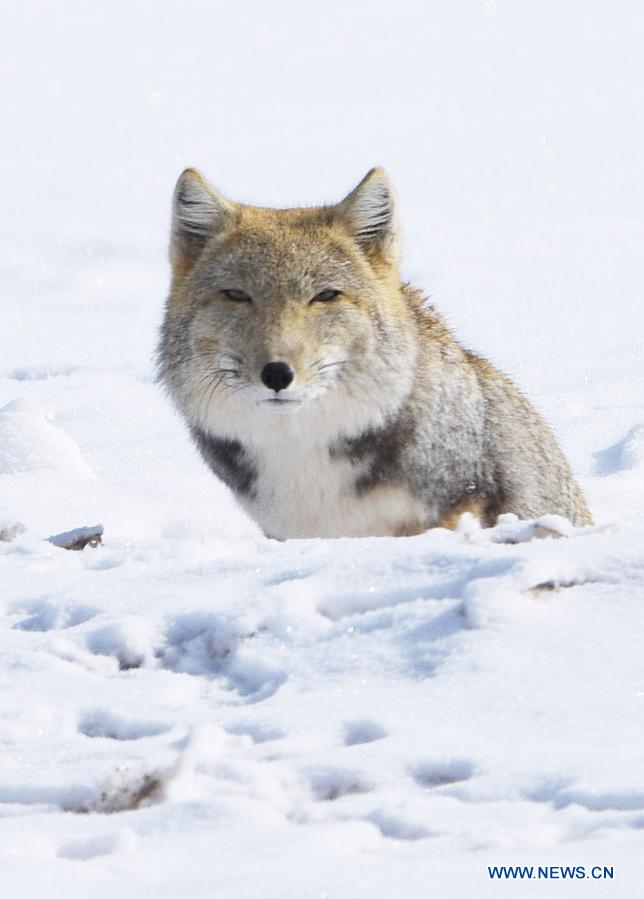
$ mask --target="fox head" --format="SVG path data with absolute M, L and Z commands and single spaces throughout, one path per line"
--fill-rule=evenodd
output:
M 401 285 L 399 273 L 399 239 L 394 191 L 383 169 L 372 169 L 354 190 L 339 203 L 315 208 L 267 209 L 234 203 L 220 194 L 196 170 L 188 169 L 180 177 L 174 193 L 170 253 L 172 280 L 159 353 L 160 377 L 191 424 L 231 438 L 282 429 L 349 436 L 380 424 L 410 390 L 416 349 L 410 298 Z

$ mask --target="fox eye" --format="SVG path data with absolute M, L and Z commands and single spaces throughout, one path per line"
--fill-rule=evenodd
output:
M 336 299 L 340 295 L 340 291 L 331 289 L 327 289 L 322 291 L 313 297 L 312 302 L 318 301 L 323 302 L 327 302 Z
M 240 302 L 252 302 L 251 297 L 245 292 L 240 290 L 234 289 L 225 289 L 221 292 L 229 299 L 233 301 Z

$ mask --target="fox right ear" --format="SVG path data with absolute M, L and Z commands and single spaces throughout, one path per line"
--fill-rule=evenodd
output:
M 342 219 L 357 242 L 368 255 L 374 252 L 382 254 L 393 263 L 399 262 L 399 234 L 395 194 L 390 180 L 383 168 L 372 168 L 354 190 L 336 207 Z
M 232 204 L 212 188 L 201 174 L 193 169 L 186 169 L 179 178 L 174 192 L 170 256 L 173 266 L 185 268 L 195 261 L 208 240 L 212 236 L 234 218 L 235 208 Z

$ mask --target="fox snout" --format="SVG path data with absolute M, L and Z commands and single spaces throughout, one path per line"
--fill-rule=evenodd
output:
M 294 378 L 294 371 L 288 363 L 281 361 L 277 361 L 266 364 L 262 370 L 260 376 L 263 383 L 266 387 L 278 393 L 282 390 L 286 389 L 292 382 Z

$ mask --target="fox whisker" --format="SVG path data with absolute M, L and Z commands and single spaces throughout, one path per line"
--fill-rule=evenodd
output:
M 345 359 L 339 360 L 334 362 L 326 363 L 322 365 L 311 366 L 317 369 L 317 371 L 322 372 L 330 368 L 341 366 L 347 364 L 349 360 Z

